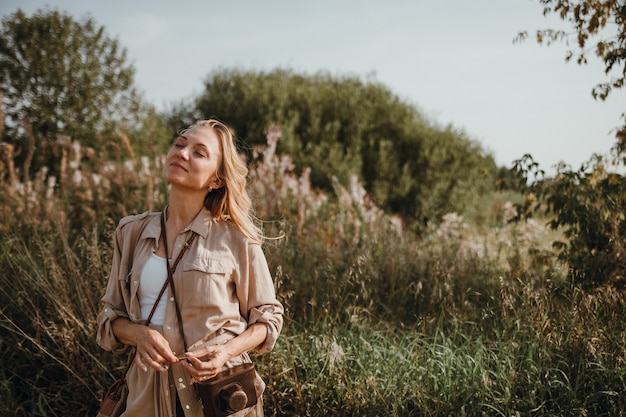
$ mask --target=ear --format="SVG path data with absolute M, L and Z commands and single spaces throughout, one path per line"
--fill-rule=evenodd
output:
M 218 189 L 223 187 L 224 185 L 224 181 L 220 178 L 216 177 L 210 184 L 210 187 L 213 189 Z

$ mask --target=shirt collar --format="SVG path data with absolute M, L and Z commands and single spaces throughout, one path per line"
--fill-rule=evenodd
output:
M 157 242 L 160 237 L 160 213 L 157 215 L 152 215 L 142 234 L 142 238 L 153 238 L 157 240 Z
M 204 207 L 203 207 L 191 222 L 183 231 L 184 232 L 190 230 L 206 239 L 208 236 L 210 227 L 213 221 L 213 217 L 211 211 Z M 158 239 L 160 236 L 160 212 L 158 217 L 157 215 L 148 226 L 151 234 L 147 237 L 154 237 Z M 167 206 L 165 211 L 167 214 Z
M 212 213 L 207 209 L 203 207 L 191 223 L 186 229 L 191 230 L 195 233 L 201 236 L 205 239 L 208 237 L 209 230 L 212 223 L 213 219 Z

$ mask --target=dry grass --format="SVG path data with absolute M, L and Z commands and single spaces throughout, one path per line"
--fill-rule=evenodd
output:
M 257 148 L 250 172 L 251 190 L 268 236 L 285 236 L 267 241 L 266 250 L 278 292 L 287 309 L 286 326 L 274 353 L 257 359 L 268 384 L 266 414 L 283 416 L 376 415 L 411 416 L 463 415 L 618 416 L 626 406 L 626 352 L 626 315 L 623 290 L 606 286 L 587 291 L 568 285 L 563 265 L 558 263 L 549 245 L 553 235 L 539 223 L 514 224 L 507 222 L 512 206 L 495 194 L 485 224 L 472 224 L 458 214 L 450 214 L 420 237 L 410 234 L 397 218 L 390 217 L 373 205 L 356 179 L 346 187 L 335 183 L 335 194 L 325 194 L 311 188 L 308 171 L 297 174 L 289 157 L 274 154 L 280 131 L 270 130 L 268 147 Z M 94 322 L 98 301 L 104 289 L 110 257 L 110 234 L 121 215 L 162 207 L 167 188 L 160 176 L 160 157 L 111 162 L 97 161 L 74 144 L 68 144 L 61 179 L 42 172 L 27 183 L 18 182 L 19 172 L 2 176 L 0 283 L 0 371 L 0 414 L 19 416 L 93 415 L 102 392 L 125 359 L 101 351 L 94 342 Z

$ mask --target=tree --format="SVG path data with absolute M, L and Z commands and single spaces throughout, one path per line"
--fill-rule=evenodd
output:
M 617 76 L 609 81 L 596 85 L 592 90 L 592 94 L 595 99 L 605 100 L 613 89 L 619 89 L 624 87 L 626 80 L 626 2 L 622 0 L 539 0 L 544 6 L 543 15 L 556 14 L 562 20 L 571 23 L 575 32 L 567 32 L 563 30 L 546 29 L 537 31 L 535 36 L 538 43 L 548 45 L 558 41 L 566 43 L 570 48 L 566 54 L 566 61 L 574 60 L 579 64 L 586 64 L 588 55 L 591 51 L 605 63 L 605 74 L 610 75 L 613 70 L 617 70 Z M 616 136 L 618 140 L 616 150 L 622 154 L 626 150 L 626 124 L 618 130 Z M 516 40 L 520 41 L 528 38 L 528 32 L 520 32 Z M 626 114 L 622 114 L 626 120 Z
M 386 87 L 372 80 L 364 82 L 357 77 L 337 77 L 321 72 L 311 75 L 301 75 L 288 70 L 277 69 L 270 72 L 223 70 L 214 72 L 206 78 L 204 92 L 196 100 L 192 112 L 185 111 L 182 104 L 170 117 L 172 123 L 183 126 L 200 117 L 214 116 L 227 121 L 248 144 L 265 144 L 264 130 L 272 124 L 280 124 L 283 133 L 277 151 L 292 156 L 296 169 L 311 168 L 311 181 L 314 186 L 331 191 L 335 179 L 346 186 L 352 175 L 357 175 L 375 204 L 387 211 L 401 216 L 416 229 L 422 228 L 426 219 L 437 223 L 441 216 L 450 212 L 465 213 L 470 206 L 476 207 L 478 197 L 494 190 L 497 167 L 493 158 L 465 136 L 449 128 L 443 129 L 432 125 L 412 106 L 402 101 Z
M 49 144 L 63 134 L 84 145 L 99 148 L 123 125 L 134 126 L 143 105 L 133 86 L 134 68 L 126 62 L 126 50 L 106 35 L 104 27 L 98 27 L 90 17 L 78 22 L 68 15 L 54 10 L 39 10 L 29 18 L 19 8 L 15 13 L 4 18 L 0 32 L 0 88 L 3 95 L 5 138 L 23 146 L 26 154 L 33 153 L 33 146 L 38 148 L 36 170 L 40 165 L 49 165 L 52 149 Z
M 546 178 L 544 173 L 530 155 L 526 155 L 515 163 L 514 169 L 520 180 L 520 188 L 525 190 L 527 197 L 518 206 L 519 219 L 532 217 L 533 213 L 539 211 L 550 217 L 549 225 L 552 230 L 563 230 L 564 239 L 553 242 L 553 247 L 559 251 L 558 257 L 569 266 L 569 277 L 572 283 L 588 289 L 607 284 L 623 287 L 626 283 L 626 266 L 623 261 L 626 254 L 625 238 L 626 234 L 626 218 L 623 213 L 626 206 L 626 177 L 617 173 L 608 171 L 604 160 L 599 156 L 594 157 L 577 171 L 573 171 L 563 163 L 557 167 L 557 175 L 552 178 Z
M 626 250 L 623 243 L 626 232 L 626 218 L 623 211 L 626 206 L 626 177 L 618 173 L 626 161 L 626 124 L 616 132 L 615 158 L 610 164 L 596 154 L 576 172 L 561 162 L 554 177 L 546 179 L 544 173 L 530 155 L 526 155 L 515 163 L 511 173 L 520 180 L 517 189 L 527 196 L 518 207 L 519 219 L 531 217 L 535 211 L 542 211 L 551 218 L 548 224 L 554 230 L 562 230 L 565 239 L 553 242 L 553 246 L 559 251 L 559 259 L 568 264 L 570 282 L 588 289 L 603 285 L 625 286 L 626 271 L 623 260 Z M 626 3 L 622 0 L 540 0 L 544 7 L 544 15 L 555 13 L 563 20 L 572 24 L 575 30 L 571 33 L 565 31 L 549 29 L 537 31 L 535 40 L 549 45 L 556 41 L 562 41 L 570 45 L 570 40 L 575 39 L 574 46 L 566 54 L 566 61 L 574 59 L 579 64 L 587 64 L 587 56 L 592 50 L 604 63 L 607 76 L 616 68 L 619 75 L 609 82 L 598 84 L 592 91 L 593 98 L 604 100 L 613 90 L 624 87 L 626 76 Z M 523 40 L 529 35 L 522 31 L 516 39 Z M 608 32 L 610 36 L 604 38 L 599 36 Z

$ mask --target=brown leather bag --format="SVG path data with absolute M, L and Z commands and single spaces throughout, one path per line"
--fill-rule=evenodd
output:
M 108 390 L 104 397 L 96 417 L 119 417 L 126 408 L 126 401 L 128 394 L 128 389 L 125 378 L 124 376 L 113 383 Z

